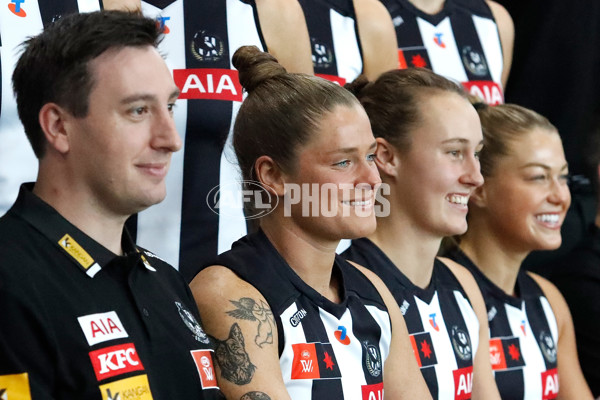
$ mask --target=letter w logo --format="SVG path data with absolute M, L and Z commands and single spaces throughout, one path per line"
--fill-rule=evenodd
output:
M 208 380 L 213 380 L 214 378 L 213 373 L 213 369 L 209 367 L 210 368 L 204 367 L 203 368 L 203 369 Z
M 302 365 L 302 368 L 303 372 L 312 372 L 313 368 L 312 364 L 312 360 L 300 360 Z

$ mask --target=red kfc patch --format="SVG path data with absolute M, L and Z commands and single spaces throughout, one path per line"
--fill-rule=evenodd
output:
M 96 350 L 89 353 L 90 358 L 98 381 L 118 375 L 138 370 L 145 370 L 138 356 L 137 352 L 133 343 L 126 343 Z

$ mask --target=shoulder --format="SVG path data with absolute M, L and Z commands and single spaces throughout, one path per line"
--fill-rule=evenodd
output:
M 507 40 L 514 41 L 514 23 L 512 18 L 504 6 L 494 1 L 486 0 L 486 2 L 489 7 L 496 22 L 500 35 L 502 41 L 504 46 L 507 46 Z
M 478 285 L 475 279 L 471 273 L 467 268 L 453 260 L 445 257 L 437 257 L 450 271 L 454 275 L 469 297 L 469 299 L 474 291 L 475 295 L 481 296 L 480 290 Z
M 567 304 L 563 296 L 555 285 L 545 278 L 532 272 L 527 272 L 527 275 L 531 278 L 538 284 L 551 307 L 559 324 L 567 319 L 570 320 L 570 312 Z

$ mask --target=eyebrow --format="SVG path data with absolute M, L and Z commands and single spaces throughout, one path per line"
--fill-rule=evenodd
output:
M 452 138 L 450 139 L 449 139 L 442 141 L 442 144 L 454 143 L 469 144 L 470 142 L 470 140 L 463 138 Z M 479 141 L 478 145 L 482 144 L 484 143 L 483 139 Z
M 521 169 L 523 169 L 533 167 L 538 167 L 542 168 L 546 170 L 550 170 L 553 169 L 549 166 L 545 164 L 538 163 L 532 162 L 533 163 L 528 163 L 522 166 Z M 566 169 L 568 169 L 568 164 L 564 164 L 560 169 L 562 171 Z
M 142 100 L 143 101 L 156 101 L 157 97 L 155 95 L 149 94 L 135 94 L 125 98 L 120 101 L 121 104 L 128 104 L 133 102 Z M 169 96 L 169 99 L 175 99 L 179 96 L 180 92 L 179 88 L 174 89 Z
M 346 147 L 348 148 L 343 148 L 334 150 L 327 153 L 327 154 L 346 153 L 351 153 L 356 152 L 359 150 L 358 147 Z M 369 147 L 369 150 L 375 149 L 377 146 L 377 142 L 373 142 Z

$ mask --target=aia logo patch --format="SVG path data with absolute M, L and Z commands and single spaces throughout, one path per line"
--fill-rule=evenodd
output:
M 383 383 L 376 383 L 378 384 L 365 385 L 361 386 L 362 394 L 362 400 L 384 400 L 384 388 Z
M 144 370 L 144 369 L 133 343 L 127 343 L 97 350 L 89 353 L 90 358 L 98 381 L 100 381 L 110 377 L 138 370 Z
M 504 104 L 504 99 L 503 92 L 500 85 L 495 82 L 491 81 L 471 81 L 467 82 L 463 82 L 462 84 L 465 89 L 470 94 L 478 97 L 488 104 L 493 105 Z
M 472 386 L 473 374 L 473 366 L 469 367 L 453 370 L 454 383 L 455 391 L 455 400 L 467 400 L 471 399 Z
M 214 369 L 212 358 L 212 350 L 192 350 L 191 353 L 198 371 L 201 381 L 202 388 L 205 389 L 214 388 L 218 388 L 217 382 Z
M 111 312 L 93 314 L 79 317 L 77 319 L 90 346 L 103 342 L 115 339 L 129 337 L 119 318 L 115 311 L 109 311 Z
M 503 370 L 513 368 L 523 367 L 525 363 L 522 357 L 519 338 L 515 337 L 509 338 L 493 338 L 489 340 L 490 354 L 490 360 L 493 370 Z
M 181 91 L 179 99 L 204 99 L 215 100 L 236 101 L 241 102 L 243 98 L 242 87 L 239 81 L 237 70 L 223 69 L 175 69 L 173 72 L 174 81 Z
M 327 343 L 300 343 L 292 345 L 294 355 L 292 364 L 291 379 L 322 379 L 341 378 L 341 374 L 331 344 Z
M 416 359 L 420 368 L 432 366 L 437 364 L 437 360 L 434 348 L 431 337 L 429 332 L 423 332 L 411 335 L 410 336 L 411 342 Z
M 559 389 L 559 384 L 557 370 L 556 368 L 546 371 L 541 374 L 542 382 L 542 400 L 549 400 L 556 399 Z

